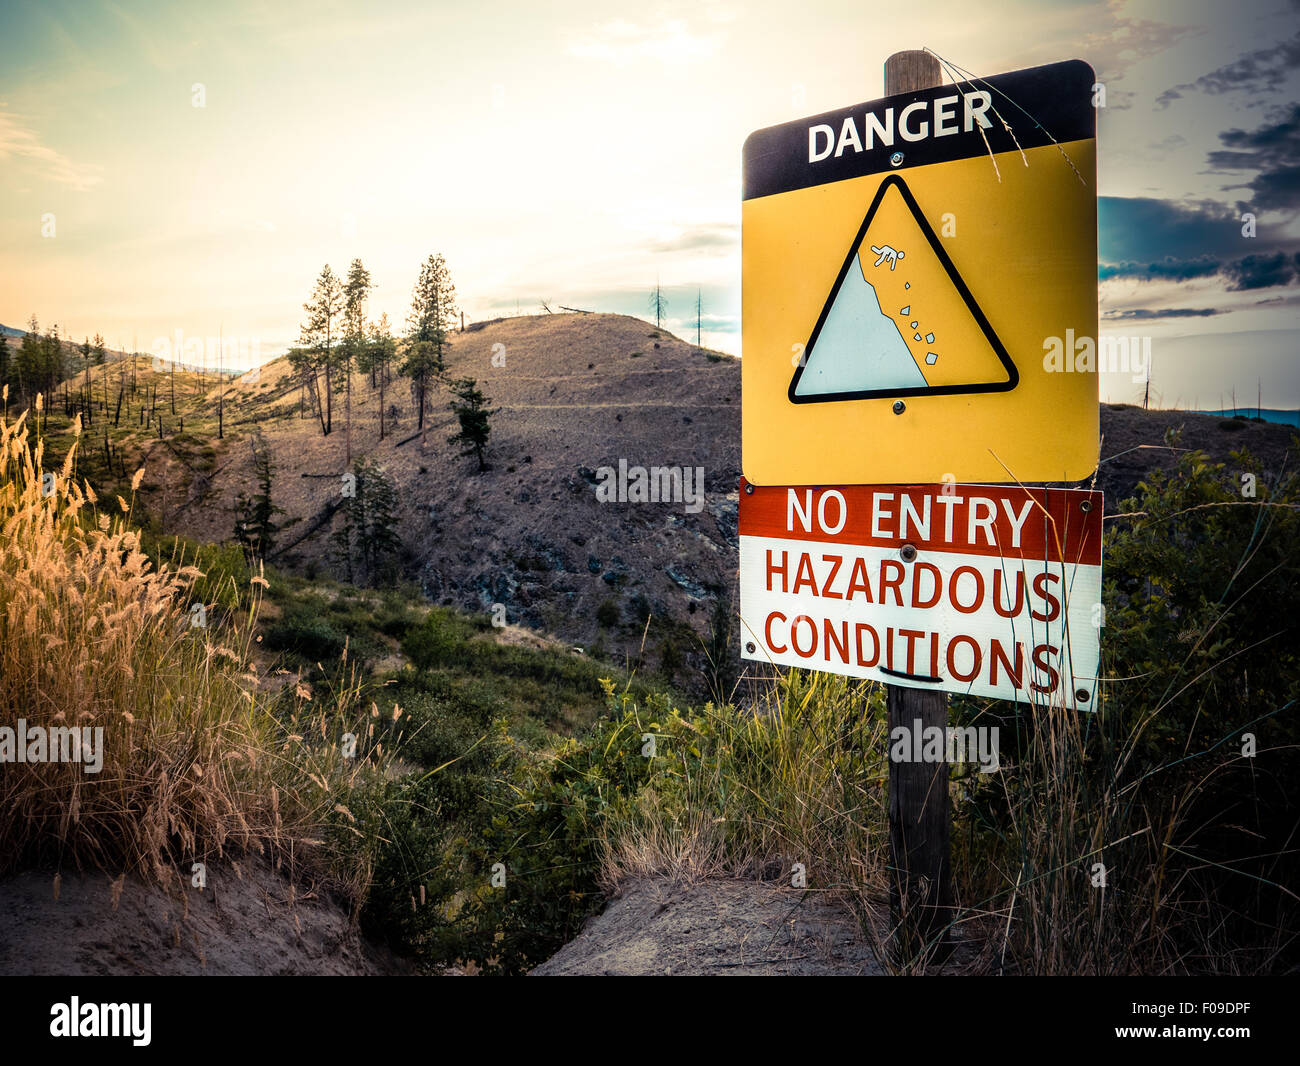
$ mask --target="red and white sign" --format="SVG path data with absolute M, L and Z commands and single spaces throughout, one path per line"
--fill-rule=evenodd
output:
M 749 659 L 872 679 L 891 684 L 1083 709 L 1095 706 L 1101 623 L 1101 492 L 959 484 L 804 487 L 752 486 L 742 479 L 739 518 L 742 657 Z

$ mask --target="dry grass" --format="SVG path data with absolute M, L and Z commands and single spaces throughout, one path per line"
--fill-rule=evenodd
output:
M 808 891 L 835 896 L 853 910 L 879 961 L 892 973 L 957 972 L 1079 975 L 1257 972 L 1286 947 L 1290 935 L 1280 926 L 1250 952 L 1219 928 L 1229 913 L 1208 887 L 1197 883 L 1196 864 L 1181 862 L 1201 828 L 1188 818 L 1207 782 L 1200 776 L 1175 789 L 1155 789 L 1158 772 L 1135 768 L 1139 742 L 1153 715 L 1126 716 L 1117 705 L 1083 716 L 1055 704 L 1038 703 L 1023 710 L 1021 743 L 996 775 L 969 772 L 952 781 L 956 910 L 950 932 L 957 932 L 958 956 L 938 934 L 924 945 L 903 944 L 890 919 L 888 901 L 887 769 L 880 687 L 825 674 L 790 671 L 775 678 L 765 703 L 755 711 L 708 707 L 690 717 L 657 720 L 628 702 L 610 746 L 632 747 L 644 730 L 659 735 L 660 764 L 626 809 L 614 812 L 601 827 L 602 882 L 607 892 L 648 876 L 686 882 L 708 877 L 765 877 L 789 886 L 792 863 L 805 863 Z M 1209 772 L 1227 772 L 1233 759 Z
M 188 883 L 192 863 L 250 850 L 280 858 L 326 858 L 317 833 L 360 775 L 375 772 L 386 753 L 368 749 L 358 686 L 351 681 L 315 704 L 302 685 L 291 695 L 261 695 L 248 652 L 263 579 L 256 578 L 237 617 L 205 604 L 207 626 L 194 626 L 194 582 L 203 575 L 180 559 L 156 569 L 146 557 L 130 521 L 130 500 L 98 500 L 89 484 L 75 478 L 75 445 L 52 480 L 42 472 L 43 443 L 32 445 L 25 412 L 12 422 L 0 417 L 0 724 L 103 729 L 103 764 L 95 774 L 78 762 L 0 764 L 0 870 L 34 862 L 132 872 L 162 884 Z M 356 759 L 343 759 L 338 740 L 349 721 L 362 739 Z M 336 873 L 357 892 L 365 890 L 365 863 Z
M 886 774 L 883 720 L 868 710 L 868 701 L 880 701 L 879 687 L 828 674 L 790 671 L 773 684 L 764 703 L 750 712 L 708 705 L 691 719 L 675 718 L 663 724 L 662 765 L 628 811 L 610 820 L 602 829 L 602 881 L 610 890 L 628 880 L 657 875 L 690 880 L 705 876 L 776 877 L 789 885 L 795 863 L 804 864 L 809 889 L 853 900 L 878 900 L 888 891 L 885 878 L 888 832 L 882 785 Z

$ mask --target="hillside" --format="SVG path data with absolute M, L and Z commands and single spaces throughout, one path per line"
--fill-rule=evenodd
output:
M 495 408 L 486 474 L 446 442 L 456 425 L 445 386 L 431 394 L 426 444 L 414 438 L 416 418 L 407 380 L 396 377 L 385 391 L 397 427 L 380 443 L 377 393 L 361 374 L 353 382 L 353 455 L 374 457 L 397 482 L 401 494 L 400 531 L 410 570 L 434 601 L 482 611 L 502 602 L 510 622 L 547 629 L 583 646 L 636 654 L 647 615 L 652 615 L 651 661 L 692 654 L 707 633 L 713 597 L 733 584 L 739 451 L 739 377 L 737 360 L 698 349 L 635 318 L 603 315 L 554 315 L 499 320 L 455 336 L 447 374 L 477 379 Z M 276 467 L 273 497 L 285 528 L 271 561 L 305 573 L 337 571 L 327 518 L 338 500 L 346 453 L 342 395 L 334 399 L 334 431 L 326 438 L 309 410 L 299 417 L 299 389 L 284 358 L 229 386 L 225 395 L 227 436 L 210 463 L 153 443 L 145 487 L 150 510 L 160 511 L 167 491 L 166 529 L 209 541 L 231 537 L 235 497 L 253 488 L 251 451 L 242 439 L 258 426 L 270 443 Z M 599 467 L 637 466 L 703 467 L 707 501 L 693 514 L 686 501 L 660 504 L 599 503 L 594 492 Z M 494 352 L 505 355 L 505 366 L 492 366 Z
M 556 314 L 500 319 L 453 335 L 447 376 L 476 378 L 496 411 L 485 474 L 446 441 L 456 427 L 445 385 L 431 393 L 426 443 L 415 437 L 415 407 L 407 380 L 395 376 L 386 389 L 389 433 L 379 441 L 379 394 L 362 374 L 353 378 L 353 456 L 375 458 L 397 482 L 405 567 L 434 602 L 479 611 L 503 603 L 509 622 L 547 630 L 585 648 L 636 660 L 644 639 L 643 668 L 693 683 L 705 663 L 717 603 L 727 606 L 734 591 L 740 406 L 740 361 L 697 348 L 639 319 L 615 315 Z M 325 437 L 284 357 L 221 388 L 178 373 L 177 394 L 186 396 L 174 418 L 163 406 L 170 382 L 141 356 L 130 365 L 145 396 L 153 385 L 164 431 L 125 428 L 112 439 L 129 454 L 121 470 L 142 459 L 147 470 L 141 499 L 165 530 L 212 542 L 233 536 L 235 498 L 256 488 L 248 437 L 259 428 L 270 443 L 275 467 L 273 498 L 282 528 L 271 562 L 308 575 L 340 572 L 330 534 L 345 465 L 344 399 L 335 393 L 332 434 Z M 1242 446 L 1261 457 L 1271 472 L 1281 468 L 1291 436 L 1287 427 L 1207 415 L 1103 405 L 1100 486 L 1109 514 L 1150 470 L 1171 468 L 1179 453 L 1165 444 L 1166 430 L 1183 427 L 1177 448 L 1201 448 L 1221 462 Z M 702 468 L 707 496 L 698 511 L 686 503 L 598 503 L 597 470 L 626 465 Z M 215 438 L 218 396 L 223 402 L 224 439 Z M 110 371 L 113 399 L 124 370 L 118 363 Z

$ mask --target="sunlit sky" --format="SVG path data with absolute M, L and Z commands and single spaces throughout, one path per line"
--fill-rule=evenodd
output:
M 1300 12 L 1293 0 L 1111 0 L 953 0 L 907 5 L 866 2 L 512 3 L 113 3 L 4 0 L 0 23 L 0 323 L 22 327 L 32 314 L 75 338 L 101 331 L 111 345 L 148 350 L 163 335 L 256 337 L 263 359 L 294 343 L 312 280 L 326 261 L 340 272 L 360 256 L 377 284 L 370 307 L 403 326 L 419 264 L 431 251 L 444 253 L 469 320 L 563 306 L 647 315 L 647 295 L 658 278 L 669 299 L 669 328 L 694 339 L 696 291 L 703 299 L 705 344 L 740 353 L 740 144 L 753 129 L 881 96 L 881 65 L 890 52 L 924 45 L 982 75 L 1079 56 L 1092 64 L 1109 92 L 1100 120 L 1101 251 L 1103 326 L 1154 337 L 1157 387 L 1165 404 L 1216 406 L 1220 392 L 1265 390 L 1265 407 L 1300 405 L 1294 338 L 1300 246 L 1297 113 Z M 1258 212 L 1258 238 L 1248 247 L 1223 219 L 1246 208 Z M 1131 399 L 1139 388 L 1125 378 L 1102 383 L 1105 398 Z M 1250 350 L 1250 371 L 1223 353 Z

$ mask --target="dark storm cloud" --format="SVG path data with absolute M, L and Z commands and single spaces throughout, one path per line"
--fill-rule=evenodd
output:
M 1244 54 L 1234 61 L 1198 78 L 1192 82 L 1180 84 L 1162 92 L 1155 103 L 1162 109 L 1175 99 L 1180 99 L 1186 90 L 1196 90 L 1216 95 L 1238 90 L 1254 93 L 1274 91 L 1281 87 L 1290 73 L 1300 62 L 1300 32 L 1296 36 L 1271 47 Z
M 1300 255 L 1279 252 L 1271 254 L 1248 255 L 1229 263 L 1224 264 L 1222 272 L 1230 281 L 1229 290 L 1248 290 L 1266 288 L 1289 284 L 1300 276 Z
M 1233 129 L 1220 133 L 1219 138 L 1226 148 L 1209 153 L 1209 163 L 1213 169 L 1223 171 L 1257 171 L 1256 176 L 1244 185 L 1253 192 L 1249 204 L 1251 209 L 1292 209 L 1300 207 L 1300 104 L 1292 104 L 1273 113 L 1268 121 L 1253 130 Z
M 1104 263 L 1114 264 L 1147 261 L 1220 259 L 1243 251 L 1240 216 L 1222 205 L 1209 203 L 1182 203 L 1151 198 L 1100 197 L 1098 203 L 1099 225 L 1099 258 Z
M 1256 238 L 1243 237 L 1240 213 L 1217 204 L 1183 203 L 1146 198 L 1099 197 L 1099 280 L 1120 279 L 1179 281 L 1222 275 L 1230 292 L 1288 285 L 1300 278 L 1300 243 L 1291 238 L 1273 238 L 1266 227 L 1257 230 Z
M 1201 257 L 1196 259 L 1184 260 L 1169 258 L 1152 262 L 1125 261 L 1116 263 L 1099 263 L 1098 278 L 1103 281 L 1115 278 L 1136 278 L 1144 280 L 1163 280 L 1182 281 L 1218 274 L 1222 268 L 1222 261 L 1211 257 Z
M 1131 320 L 1145 320 L 1169 318 L 1209 317 L 1223 312 L 1213 308 L 1181 308 L 1151 309 L 1141 308 L 1133 309 L 1108 311 L 1104 313 L 1102 317 L 1110 321 Z

